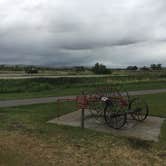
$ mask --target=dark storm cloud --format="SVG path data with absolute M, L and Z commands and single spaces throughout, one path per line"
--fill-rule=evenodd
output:
M 126 66 L 134 64 L 139 65 L 144 65 L 158 62 L 166 65 L 166 9 L 166 2 L 162 0 L 106 0 L 101 1 L 97 0 L 72 0 L 68 1 L 62 0 L 51 1 L 45 0 L 0 0 L 0 64 L 5 63 L 12 64 L 18 63 L 29 64 L 54 65 L 58 66 L 65 65 L 69 66 L 74 65 L 91 65 L 98 61 L 114 67 Z

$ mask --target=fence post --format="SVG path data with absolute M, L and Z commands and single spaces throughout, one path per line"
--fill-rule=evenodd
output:
M 84 125 L 85 115 L 85 110 L 84 106 L 85 102 L 85 95 L 84 91 L 82 91 L 83 101 L 84 99 L 83 104 L 83 108 L 81 108 L 81 128 L 84 129 Z
M 81 111 L 81 128 L 84 129 L 84 108 L 82 108 Z

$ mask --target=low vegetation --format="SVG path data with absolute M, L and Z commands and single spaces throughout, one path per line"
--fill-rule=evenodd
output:
M 75 103 L 71 102 L 70 103 L 66 102 L 61 107 L 57 107 L 56 103 L 35 105 L 7 108 L 0 108 L 0 165 L 8 166 L 29 165 L 35 166 L 66 165 L 116 165 L 120 166 L 122 165 L 126 166 L 141 165 L 164 165 L 166 162 L 166 122 L 163 124 L 159 143 L 156 143 L 147 141 L 143 141 L 131 138 L 117 137 L 110 134 L 101 133 L 86 129 L 81 131 L 81 128 L 56 125 L 45 123 L 49 120 L 58 116 L 75 110 Z M 142 96 L 149 102 L 150 109 L 150 113 L 154 115 L 166 117 L 166 103 L 164 99 L 166 98 L 166 93 Z
M 140 75 L 135 76 L 131 75 L 127 76 L 124 75 L 120 76 L 113 76 L 91 77 L 71 77 L 49 78 L 44 78 L 22 79 L 1 79 L 0 82 L 0 99 L 6 99 L 23 98 L 40 97 L 53 96 L 74 95 L 80 94 L 83 90 L 87 91 L 92 90 L 100 86 L 109 86 L 114 85 L 121 86 L 127 90 L 136 90 L 151 89 L 155 89 L 166 88 L 166 78 L 159 75 L 158 77 L 154 78 L 150 75 L 149 77 L 139 76 Z

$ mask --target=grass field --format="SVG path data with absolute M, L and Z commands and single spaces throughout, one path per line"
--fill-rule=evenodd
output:
M 134 79 L 132 77 L 132 79 L 124 77 L 120 78 L 121 77 L 112 78 L 108 77 L 104 77 L 102 78 L 56 78 L 58 79 L 48 78 L 25 79 L 19 80 L 0 80 L 0 99 L 3 100 L 7 99 L 26 98 L 40 97 L 53 96 L 57 96 L 72 95 L 81 94 L 82 91 L 89 91 L 94 89 L 100 86 L 108 86 L 112 85 L 121 86 L 125 88 L 127 90 L 138 90 L 151 89 L 155 89 L 166 88 L 166 79 L 143 79 L 139 80 L 138 78 Z
M 30 165 L 38 166 L 61 165 L 109 165 L 127 166 L 140 165 L 164 165 L 166 162 L 166 122 L 163 124 L 159 143 L 157 143 L 129 138 L 117 137 L 110 134 L 106 134 L 86 129 L 82 130 L 78 128 L 63 126 L 45 123 L 49 120 L 58 116 L 57 104 L 53 103 L 51 104 L 45 104 L 25 106 L 9 108 L 0 108 L 0 165 L 9 166 L 18 166 Z M 150 109 L 150 114 L 159 116 L 166 117 L 166 103 L 164 99 L 166 98 L 166 93 L 161 93 L 163 94 L 147 95 L 143 96 L 148 102 Z M 64 103 L 60 110 L 60 114 L 64 114 L 75 110 L 75 103 Z

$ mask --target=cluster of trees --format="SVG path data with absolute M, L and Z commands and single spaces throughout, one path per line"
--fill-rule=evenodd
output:
M 162 64 L 151 64 L 150 67 L 146 66 L 144 66 L 140 68 L 139 68 L 136 66 L 129 66 L 125 69 L 130 70 L 138 70 L 138 69 L 146 71 L 151 70 L 162 70 Z
M 106 66 L 102 64 L 97 63 L 92 67 L 92 71 L 96 74 L 111 74 L 111 70 L 106 67 Z
M 160 64 L 151 64 L 150 68 L 153 70 L 161 70 L 162 69 L 162 65 Z

